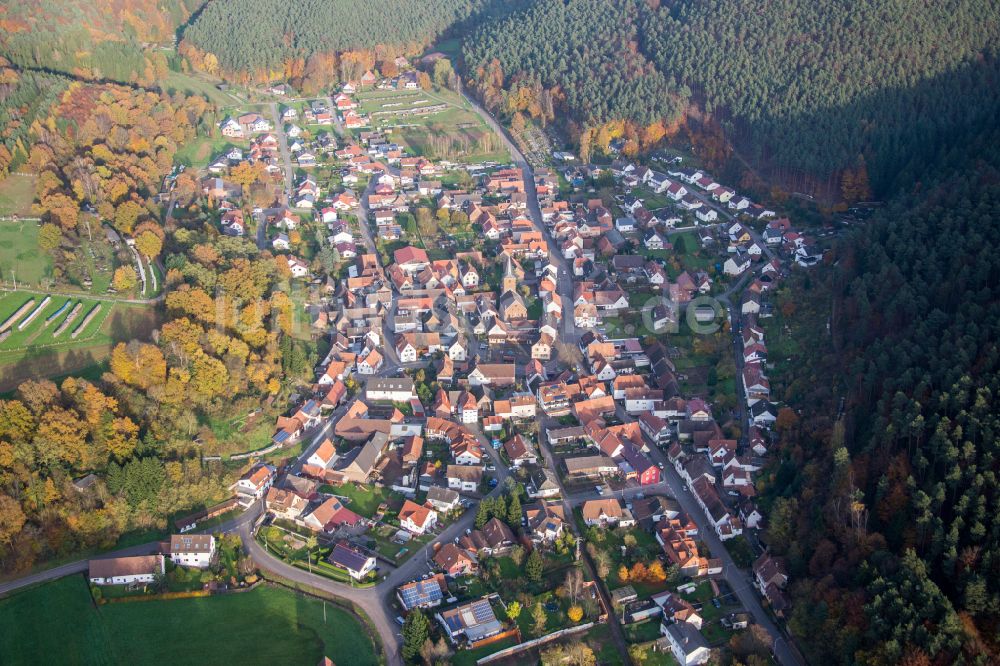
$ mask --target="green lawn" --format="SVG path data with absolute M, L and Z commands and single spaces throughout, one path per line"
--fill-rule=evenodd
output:
M 0 221 L 0 279 L 9 286 L 14 278 L 21 284 L 37 287 L 41 279 L 52 274 L 52 261 L 48 254 L 40 250 L 37 245 L 39 227 L 38 223 L 30 221 Z M 0 207 L 4 203 L 0 199 Z
M 611 629 L 607 623 L 597 624 L 586 632 L 584 640 L 594 651 L 599 664 L 610 666 L 623 663 L 621 654 L 620 654 L 611 634 Z
M 260 587 L 250 592 L 204 598 L 93 605 L 83 576 L 76 575 L 22 592 L 0 602 L 0 661 L 7 665 L 49 663 L 70 664 L 181 664 L 193 662 L 315 664 L 324 656 L 345 664 L 377 664 L 374 648 L 365 628 L 357 619 L 339 607 L 280 588 Z
M 709 645 L 719 645 L 728 642 L 730 638 L 735 632 L 727 629 L 718 622 L 711 622 L 704 625 L 701 631 Z
M 631 643 L 643 643 L 655 640 L 661 636 L 660 629 L 660 622 L 658 618 L 654 618 L 643 622 L 627 625 L 624 628 L 625 638 Z
M 162 82 L 162 87 L 168 91 L 180 91 L 190 94 L 207 97 L 209 101 L 220 107 L 234 106 L 237 102 L 232 97 L 218 89 L 216 85 L 197 76 L 171 70 Z
M 128 315 L 146 311 L 147 306 L 119 303 L 114 301 L 60 296 L 53 296 L 39 314 L 22 330 L 18 330 L 18 324 L 23 322 L 30 315 L 31 309 L 13 325 L 11 335 L 0 343 L 0 365 L 7 359 L 2 352 L 9 351 L 39 350 L 44 348 L 60 349 L 120 339 L 123 325 Z M 30 299 L 34 299 L 36 307 L 43 302 L 45 295 L 18 291 L 3 293 L 0 297 L 0 321 L 4 321 Z M 56 337 L 55 332 L 78 302 L 83 305 L 72 323 Z M 98 303 L 102 308 L 73 339 L 72 334 L 85 320 L 88 314 Z M 49 326 L 45 326 L 46 319 L 58 311 L 67 301 L 72 302 Z
M 31 215 L 31 207 L 34 197 L 34 191 L 35 177 L 31 175 L 20 175 L 12 174 L 0 181 L 0 216 L 18 215 L 23 217 Z
M 642 662 L 643 666 L 678 666 L 678 663 L 669 650 L 659 651 L 654 651 L 655 643 L 652 642 L 644 646 L 644 652 L 645 658 Z
M 347 507 L 359 515 L 370 518 L 374 515 L 379 505 L 383 502 L 388 502 L 392 505 L 401 506 L 403 496 L 384 487 L 380 488 L 372 486 L 359 486 L 352 483 L 346 483 L 338 486 L 328 486 L 325 491 L 336 495 L 351 498 Z
M 213 129 L 213 137 L 199 136 L 179 148 L 175 154 L 175 163 L 198 167 L 205 167 L 215 158 L 221 155 L 230 148 L 234 146 L 245 148 L 246 142 L 230 139 L 219 134 L 217 129 Z
M 145 339 L 157 325 L 158 315 L 150 306 L 87 298 L 54 296 L 42 312 L 21 332 L 14 324 L 12 334 L 0 344 L 0 390 L 9 390 L 25 379 L 66 375 L 103 363 L 115 343 L 133 338 Z M 35 298 L 37 306 L 45 295 L 23 292 L 0 293 L 0 321 L 4 320 L 30 298 Z M 56 338 L 52 334 L 71 309 L 72 305 L 46 328 L 43 321 L 68 300 L 82 303 L 81 311 L 73 323 Z M 102 309 L 74 340 L 71 335 L 97 302 L 102 303 Z
M 738 567 L 745 568 L 749 568 L 753 563 L 754 555 L 749 543 L 743 535 L 733 539 L 727 540 L 724 544 Z
M 432 114 L 416 116 L 397 116 L 387 115 L 375 116 L 372 120 L 372 129 L 391 130 L 391 136 L 415 154 L 465 160 L 471 162 L 494 161 L 506 161 L 510 159 L 498 137 L 484 137 L 493 133 L 486 124 L 463 98 L 451 90 L 436 88 L 432 90 L 377 90 L 361 92 L 357 96 L 361 112 L 366 113 L 434 106 L 444 104 L 448 107 Z M 482 141 L 492 141 L 488 145 Z

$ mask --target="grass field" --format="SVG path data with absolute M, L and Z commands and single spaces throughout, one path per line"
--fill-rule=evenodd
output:
M 404 116 L 382 115 L 372 117 L 372 129 L 388 130 L 394 140 L 406 145 L 414 154 L 451 159 L 460 159 L 472 162 L 493 161 L 509 161 L 509 154 L 504 150 L 498 137 L 492 139 L 492 146 L 487 150 L 482 149 L 483 138 L 492 135 L 492 131 L 461 96 L 450 90 L 436 88 L 432 90 L 369 90 L 356 95 L 360 111 L 367 114 L 384 111 L 396 111 L 444 104 L 448 107 L 438 112 L 416 116 Z
M 346 483 L 341 485 L 328 487 L 325 491 L 336 495 L 351 498 L 348 506 L 352 511 L 364 517 L 371 518 L 375 513 L 379 505 L 383 502 L 388 502 L 391 507 L 395 506 L 397 508 L 402 505 L 402 495 L 384 487 L 380 488 L 372 486 L 360 486 L 350 483 Z
M 134 664 L 239 663 L 316 664 L 324 655 L 341 664 L 377 664 L 374 649 L 368 634 L 358 620 L 341 608 L 281 588 L 261 587 L 246 593 L 204 598 L 110 604 L 98 607 L 93 606 L 84 577 L 77 574 L 0 600 L 0 662 L 9 665 L 46 663 L 61 664 Z
M 228 137 L 224 137 L 213 129 L 213 137 L 199 136 L 178 149 L 175 155 L 175 163 L 198 167 L 207 166 L 212 159 L 220 155 L 233 146 L 246 147 L 246 140 L 238 143 Z
M 15 275 L 19 284 L 37 286 L 42 278 L 52 274 L 52 263 L 50 257 L 38 248 L 37 243 L 39 227 L 36 222 L 28 221 L 17 222 L 0 221 L 0 278 L 9 283 Z M 4 183 L 11 182 L 9 177 Z
M 157 325 L 157 314 L 151 306 L 80 297 L 55 296 L 23 331 L 18 331 L 16 323 L 9 338 L 0 343 L 0 391 L 9 390 L 25 379 L 59 376 L 102 363 L 108 356 L 113 345 L 120 341 L 147 337 Z M 19 291 L 15 292 L 0 292 L 0 321 L 4 320 L 32 297 L 36 306 L 42 303 L 44 294 Z M 57 338 L 52 335 L 71 308 L 72 304 L 46 328 L 45 319 L 58 310 L 67 300 L 83 303 L 80 313 L 73 323 Z M 74 340 L 71 336 L 97 302 L 102 303 L 102 309 Z
M 234 106 L 238 103 L 234 98 L 218 89 L 215 84 L 196 76 L 174 71 L 170 71 L 162 84 L 167 91 L 178 91 L 206 97 L 213 103 L 220 107 Z
M 8 216 L 12 215 L 31 216 L 31 207 L 34 196 L 35 177 L 30 175 L 21 175 L 11 174 L 0 182 L 0 216 Z

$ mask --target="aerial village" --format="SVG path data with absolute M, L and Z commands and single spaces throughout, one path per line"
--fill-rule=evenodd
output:
M 290 277 L 302 290 L 305 334 L 328 348 L 311 383 L 276 421 L 270 449 L 295 450 L 294 462 L 281 467 L 258 462 L 232 487 L 240 506 L 264 508 L 253 534 L 267 552 L 302 570 L 358 588 L 392 586 L 390 614 L 401 624 L 408 613 L 422 608 L 453 649 L 497 650 L 577 627 L 604 640 L 652 641 L 682 664 L 705 664 L 712 650 L 755 622 L 780 622 L 788 611 L 786 567 L 758 539 L 764 521 L 755 503 L 755 474 L 764 466 L 780 405 L 771 402 L 767 360 L 769 291 L 791 271 L 811 266 L 823 257 L 816 240 L 796 231 L 790 221 L 675 157 L 661 153 L 648 166 L 622 159 L 603 165 L 576 165 L 562 152 L 547 166 L 427 159 L 376 126 L 370 107 L 358 95 L 418 90 L 414 70 L 404 68 L 397 78 L 382 81 L 369 73 L 331 97 L 277 103 L 278 119 L 253 112 L 226 118 L 220 133 L 245 148 L 230 148 L 209 164 L 201 186 L 217 211 L 220 234 L 255 237 L 259 247 L 287 260 Z M 161 554 L 138 566 L 102 566 L 90 576 L 96 582 L 154 575 L 166 558 L 181 566 L 203 566 L 216 552 L 212 537 L 184 536 L 192 520 Z M 262 167 L 283 195 L 246 219 L 238 202 L 245 193 L 229 176 L 245 165 Z M 611 182 L 612 197 L 601 197 L 593 185 Z

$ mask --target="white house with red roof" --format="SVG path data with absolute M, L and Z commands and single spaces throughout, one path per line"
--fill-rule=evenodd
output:
M 337 451 L 332 441 L 327 437 L 316 450 L 307 460 L 307 464 L 313 465 L 324 468 L 330 468 L 337 459 Z
M 438 516 L 437 512 L 430 503 L 420 505 L 410 500 L 406 500 L 398 515 L 401 527 L 414 534 L 421 535 L 435 526 L 437 522 Z

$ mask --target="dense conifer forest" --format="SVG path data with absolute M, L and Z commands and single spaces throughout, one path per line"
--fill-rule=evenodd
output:
M 908 183 L 924 164 L 957 140 L 995 120 L 998 106 L 997 63 L 1000 29 L 994 4 L 985 0 L 952 0 L 936 3 L 910 3 L 882 0 L 862 2 L 781 0 L 760 5 L 733 0 L 691 1 L 541 0 L 501 22 L 484 24 L 464 42 L 465 66 L 473 81 L 488 92 L 515 85 L 523 78 L 540 81 L 578 124 L 592 128 L 611 121 L 632 120 L 644 126 L 656 116 L 670 123 L 681 111 L 689 88 L 699 109 L 722 119 L 730 140 L 751 162 L 781 176 L 799 176 L 799 182 L 822 181 L 865 163 L 875 190 L 880 193 Z
M 824 269 L 797 278 L 777 300 L 801 352 L 781 361 L 783 391 L 776 396 L 790 406 L 779 419 L 781 462 L 761 480 L 770 526 L 764 538 L 774 552 L 788 557 L 796 606 L 789 625 L 815 663 L 981 663 L 987 652 L 994 652 L 1000 599 L 1000 538 L 997 435 L 1000 430 L 1000 266 L 995 238 L 1000 229 L 1000 171 L 993 153 L 933 182 L 921 195 L 900 197 L 867 226 L 843 241 Z M 980 146 L 996 146 L 996 132 L 982 136 Z
M 426 0 L 416 3 L 406 0 L 374 0 L 362 3 L 349 0 L 302 0 L 294 3 L 277 0 L 215 0 L 209 3 L 184 33 L 186 47 L 212 56 L 203 69 L 225 73 L 236 78 L 251 76 L 256 80 L 266 80 L 276 71 L 279 76 L 288 68 L 294 69 L 296 62 L 317 53 L 337 53 L 354 50 L 372 51 L 385 50 L 396 53 L 416 53 L 429 44 L 453 24 L 490 5 L 492 0 Z

